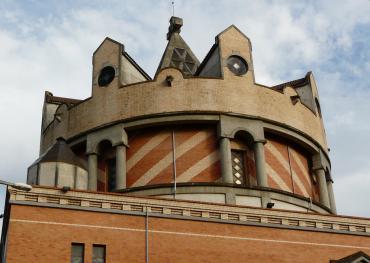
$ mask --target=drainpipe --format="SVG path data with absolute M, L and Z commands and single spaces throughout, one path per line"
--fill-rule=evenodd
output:
M 173 173 L 174 179 L 173 177 L 174 185 L 173 191 L 174 197 L 175 200 L 176 198 L 176 190 L 177 184 L 176 179 L 177 175 L 176 164 L 176 147 L 175 136 L 175 132 L 176 131 L 172 130 L 172 148 L 173 166 Z
M 149 242 L 148 229 L 148 220 L 149 218 L 148 213 L 148 209 L 146 206 L 145 222 L 145 247 L 146 249 L 145 253 L 146 257 L 146 261 L 144 262 L 149 263 L 149 244 L 148 240 Z

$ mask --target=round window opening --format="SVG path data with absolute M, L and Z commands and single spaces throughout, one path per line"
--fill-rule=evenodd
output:
M 248 65 L 247 63 L 242 57 L 233 55 L 234 56 L 230 56 L 227 60 L 227 66 L 229 70 L 233 73 L 238 76 L 246 74 L 248 70 Z
M 101 86 L 106 86 L 110 84 L 113 80 L 115 76 L 115 69 L 111 66 L 107 66 L 102 69 L 101 69 L 98 80 L 98 85 Z

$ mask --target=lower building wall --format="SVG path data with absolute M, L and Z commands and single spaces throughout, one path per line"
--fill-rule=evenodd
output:
M 361 250 L 366 253 L 370 254 L 370 237 L 320 232 L 220 223 L 204 221 L 181 220 L 172 218 L 161 218 L 148 216 L 148 244 L 149 262 L 153 263 L 174 262 L 301 262 L 327 262 L 331 259 L 339 259 Z M 75 242 L 85 244 L 85 262 L 92 262 L 92 244 L 106 245 L 106 262 L 112 263 L 117 262 L 145 262 L 146 254 L 146 217 L 141 215 L 129 215 L 65 209 L 17 205 L 13 204 L 11 209 L 7 248 L 7 263 L 51 262 L 55 263 L 70 262 L 71 250 L 71 244 Z

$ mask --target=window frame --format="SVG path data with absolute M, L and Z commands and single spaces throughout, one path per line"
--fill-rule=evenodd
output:
M 81 246 L 82 248 L 82 263 L 86 262 L 85 261 L 85 243 L 76 242 L 72 242 L 71 245 L 71 255 L 70 262 L 73 263 L 73 247 L 76 246 Z
M 107 262 L 106 259 L 107 252 L 106 249 L 106 245 L 104 244 L 93 244 L 92 247 L 92 262 L 94 263 L 94 248 L 104 248 L 103 252 L 104 251 L 103 257 L 104 261 L 102 262 L 106 263 Z

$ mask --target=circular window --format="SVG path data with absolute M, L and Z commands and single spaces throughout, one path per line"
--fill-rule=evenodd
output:
M 111 66 L 107 66 L 102 69 L 101 69 L 98 80 L 98 85 L 101 86 L 106 86 L 110 84 L 113 80 L 115 76 L 115 69 Z
M 248 65 L 247 63 L 242 57 L 233 55 L 234 56 L 230 56 L 227 60 L 227 66 L 230 71 L 236 75 L 238 75 L 238 76 L 246 74 L 248 70 Z

